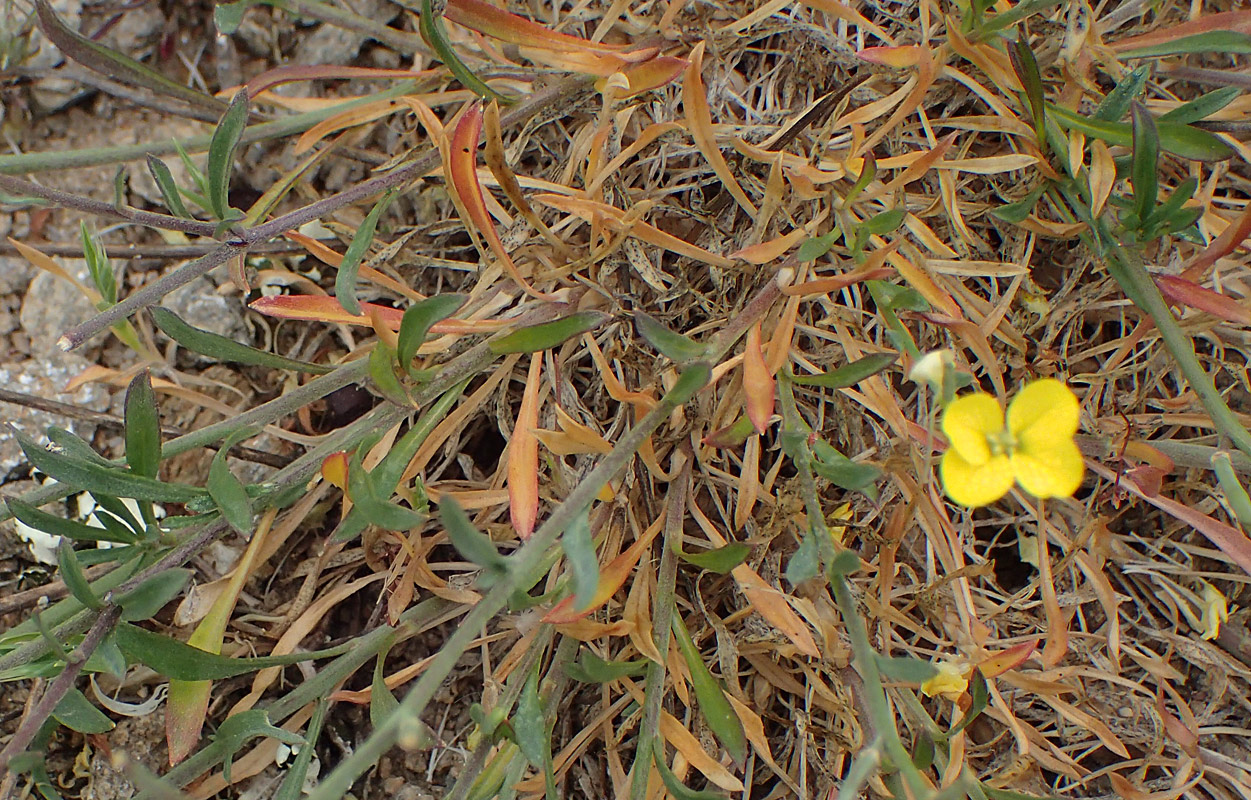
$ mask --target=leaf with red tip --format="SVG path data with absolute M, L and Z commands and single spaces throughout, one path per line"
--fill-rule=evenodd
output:
M 261 297 L 249 304 L 250 308 L 265 315 L 279 318 L 340 324 L 349 324 L 373 327 L 369 313 L 376 313 L 379 319 L 389 327 L 397 331 L 401 328 L 403 310 L 371 303 L 360 303 L 364 314 L 352 315 L 342 308 L 336 299 L 330 296 L 310 295 L 279 295 L 270 297 Z M 448 319 L 435 323 L 430 329 L 432 333 L 461 335 L 492 332 L 504 327 L 509 323 L 493 320 L 482 320 L 478 321 Z
M 1251 310 L 1234 299 L 1215 291 L 1203 287 L 1191 281 L 1175 276 L 1161 275 L 1154 278 L 1163 296 L 1171 302 L 1204 311 L 1227 321 L 1251 326 Z
M 989 679 L 1000 675 L 1023 664 L 1035 651 L 1038 645 L 1038 639 L 1033 639 L 994 654 L 979 663 L 978 668 L 985 677 Z
M 601 53 L 619 52 L 629 46 L 615 46 L 596 43 L 554 31 L 525 18 L 506 12 L 482 0 L 449 0 L 443 13 L 446 19 L 496 39 L 518 45 L 567 52 L 583 51 Z
M 488 210 L 477 173 L 477 150 L 482 131 L 483 113 L 481 103 L 474 103 L 460 118 L 452 135 L 446 173 L 466 225 L 477 230 L 487 241 L 492 252 L 515 282 L 528 294 L 539 299 L 549 299 L 544 295 L 535 291 L 521 275 L 499 236 Z
M 773 414 L 775 395 L 775 381 L 765 362 L 761 342 L 761 326 L 758 322 L 748 330 L 743 365 L 743 379 L 747 413 L 757 433 L 764 433 Z
M 507 465 L 507 487 L 510 505 L 510 517 L 514 528 L 522 540 L 528 540 L 533 533 L 537 517 L 539 501 L 538 488 L 538 440 L 534 432 L 537 427 L 537 418 L 542 352 L 535 352 L 532 357 L 522 400 L 509 446 Z

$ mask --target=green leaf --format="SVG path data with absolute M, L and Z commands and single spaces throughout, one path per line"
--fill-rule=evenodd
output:
M 198 108 L 222 109 L 224 104 L 212 97 L 188 88 L 181 83 L 137 61 L 76 32 L 64 23 L 46 0 L 36 0 L 35 4 L 40 28 L 47 38 L 68 58 L 102 75 L 146 88 L 163 95 L 177 98 Z
M 971 702 L 960 721 L 954 726 L 947 736 L 953 736 L 963 730 L 977 718 L 988 707 L 989 699 L 989 693 L 987 681 L 980 669 L 974 669 L 969 679 L 968 692 Z
M 936 667 L 930 663 L 911 656 L 899 656 L 891 657 L 875 654 L 878 668 L 882 675 L 889 680 L 905 683 L 916 684 L 923 683 L 936 675 L 938 671 Z
M 1215 134 L 1186 125 L 1159 121 L 1156 125 L 1160 149 L 1185 158 L 1202 161 L 1215 161 L 1226 160 L 1233 157 L 1235 151 Z M 1091 137 L 1100 139 L 1108 143 L 1125 147 L 1133 147 L 1132 125 L 1108 122 L 1088 118 L 1048 103 L 1048 114 L 1062 127 L 1079 131 Z
M 936 752 L 934 738 L 926 731 L 921 731 L 916 738 L 912 752 L 912 763 L 915 768 L 922 771 L 928 770 L 933 765 Z
M 386 721 L 399 707 L 399 702 L 385 682 L 385 659 L 388 651 L 383 650 L 376 658 L 371 687 L 369 714 L 371 724 L 375 730 L 379 729 Z
M 440 516 L 445 527 L 450 543 L 464 558 L 481 567 L 492 577 L 501 577 L 508 571 L 508 562 L 498 551 L 490 538 L 476 528 L 455 499 L 448 492 L 441 497 L 439 504 Z
M 1133 209 L 1139 220 L 1145 220 L 1157 203 L 1158 195 L 1159 141 L 1154 120 L 1142 103 L 1135 102 L 1131 104 L 1133 142 L 1131 168 L 1131 179 L 1134 202 Z
M 805 534 L 801 541 L 800 545 L 787 563 L 786 572 L 786 578 L 794 587 L 820 574 L 820 550 L 817 532 L 810 528 Z
M 1008 44 L 1008 53 L 1013 68 L 1024 89 L 1025 95 L 1030 108 L 1031 117 L 1039 146 L 1046 150 L 1046 110 L 1044 89 L 1038 64 L 1032 50 L 1021 35 Z
M 810 238 L 803 242 L 797 250 L 796 257 L 800 262 L 813 261 L 827 253 L 836 242 L 841 232 L 837 227 L 825 234 Z
M 634 318 L 638 333 L 663 355 L 676 363 L 684 363 L 699 360 L 707 355 L 707 347 L 673 331 L 654 318 L 642 312 L 634 312 Z
M 259 737 L 274 738 L 288 745 L 300 745 L 305 743 L 303 737 L 275 726 L 270 722 L 268 710 L 255 708 L 233 714 L 224 721 L 213 736 L 214 742 L 224 748 L 226 754 L 223 761 L 222 776 L 228 785 L 231 781 L 231 768 L 234 755 L 253 739 Z
M 561 544 L 569 565 L 574 593 L 574 608 L 580 611 L 585 610 L 593 601 L 599 581 L 599 565 L 590 526 L 589 507 L 577 515 L 562 535 Z
M 622 678 L 641 675 L 646 671 L 649 662 L 644 658 L 630 661 L 608 661 L 601 658 L 588 648 L 582 648 L 578 661 L 565 664 L 564 671 L 570 678 L 581 683 L 596 684 L 605 683 Z
M 96 528 L 77 521 L 66 519 L 39 509 L 22 501 L 18 497 L 6 498 L 7 506 L 17 520 L 30 527 L 52 535 L 59 536 L 77 541 L 94 542 L 104 541 L 125 544 L 135 542 L 138 538 L 132 533 L 126 537 L 113 530 Z
M 516 735 L 516 742 L 522 753 L 535 769 L 544 769 L 550 757 L 550 741 L 547 734 L 542 705 L 538 690 L 538 669 L 531 671 L 523 687 L 514 716 L 513 729 Z
M 170 638 L 124 622 L 117 627 L 117 642 L 122 651 L 130 658 L 169 678 L 191 681 L 202 680 L 218 680 L 248 673 L 264 668 L 290 665 L 299 662 L 338 656 L 350 650 L 352 642 L 325 650 L 293 653 L 285 655 L 247 658 L 233 658 L 208 652 Z
M 1142 228 L 1147 229 L 1162 222 L 1173 218 L 1183 211 L 1183 205 L 1193 197 L 1198 187 L 1197 179 L 1190 177 L 1179 184 L 1165 201 L 1154 208 L 1142 222 Z M 1203 209 L 1194 209 L 1201 213 Z
M 654 761 L 667 791 L 675 800 L 724 800 L 727 796 L 720 792 L 709 790 L 695 790 L 688 787 L 670 770 L 663 756 L 663 747 L 656 747 L 653 752 Z
M 54 450 L 60 449 L 66 456 L 110 469 L 116 468 L 115 464 L 97 453 L 85 440 L 62 428 L 51 426 L 46 431 L 47 436 Z
M 1033 210 L 1046 189 L 1046 184 L 1042 183 L 1021 200 L 992 209 L 990 213 L 1000 220 L 1014 224 L 1018 224 L 1026 219 Z
M 166 503 L 186 503 L 208 495 L 205 490 L 185 484 L 162 481 L 136 475 L 118 468 L 108 468 L 70 456 L 49 451 L 19 431 L 14 430 L 14 435 L 33 466 L 54 479 L 76 489 L 122 497 Z
M 421 0 L 419 16 L 419 29 L 422 37 L 434 50 L 436 54 L 453 75 L 467 89 L 487 100 L 496 99 L 502 104 L 510 104 L 512 100 L 492 89 L 474 74 L 459 58 L 452 47 L 442 26 L 441 15 L 434 12 L 431 0 Z
M 877 493 L 874 484 L 883 474 L 881 469 L 871 464 L 854 462 L 824 441 L 819 440 L 811 446 L 816 459 L 812 465 L 813 470 L 819 475 L 837 486 L 852 491 L 860 491 L 872 498 L 876 498 Z
M 1157 121 L 1181 124 L 1188 124 L 1202 120 L 1221 110 L 1242 94 L 1243 88 L 1235 86 L 1229 86 L 1217 89 L 1192 100 L 1160 116 Z
M 85 221 L 80 223 L 80 236 L 89 273 L 96 288 L 102 296 L 102 301 L 110 306 L 116 304 L 118 296 L 116 277 L 106 253 L 96 237 L 91 234 Z
M 85 670 L 103 672 L 122 680 L 128 666 L 124 655 L 117 646 L 115 634 L 111 631 L 88 660 Z
M 395 371 L 395 351 L 383 342 L 379 340 L 370 352 L 368 364 L 368 372 L 373 386 L 382 397 L 399 406 L 410 406 L 411 402 Z
M 719 574 L 727 573 L 743 563 L 752 550 L 751 546 L 740 542 L 733 542 L 718 548 L 697 553 L 679 552 L 679 556 L 685 561 L 703 569 Z
M 389 190 L 376 203 L 359 226 L 340 263 L 335 282 L 335 297 L 346 311 L 354 315 L 361 315 L 362 311 L 356 293 L 356 286 L 359 269 L 365 255 L 373 241 L 379 219 L 390 203 L 395 192 Z
M 364 469 L 361 459 L 362 447 L 357 450 L 349 465 L 349 495 L 353 498 L 354 508 L 359 508 L 364 520 L 387 530 L 404 531 L 423 525 L 427 518 L 426 515 L 416 510 L 398 505 L 390 502 L 391 491 L 383 489 L 376 484 L 373 474 Z
M 465 294 L 443 294 L 426 298 L 407 309 L 404 313 L 398 334 L 397 355 L 400 365 L 411 375 L 415 372 L 413 362 L 420 347 L 424 342 L 432 325 L 449 317 L 463 306 L 467 299 Z
M 855 574 L 860 571 L 862 564 L 856 553 L 850 550 L 842 550 L 834 555 L 827 567 L 827 574 L 837 577 L 846 577 Z
M 209 206 L 207 198 L 208 183 L 202 171 L 195 163 L 179 141 L 175 138 L 173 145 L 184 167 L 198 191 L 194 192 L 184 192 L 194 203 L 207 210 Z
M 210 496 L 226 521 L 235 531 L 245 536 L 251 534 L 253 513 L 251 500 L 243 484 L 230 470 L 226 459 L 232 443 L 228 443 L 217 451 L 210 465 L 209 473 L 206 485 Z
M 671 389 L 663 396 L 663 401 L 675 406 L 683 405 L 691 400 L 711 379 L 711 367 L 705 363 L 696 363 L 687 367 L 681 372 L 677 381 Z
M 234 2 L 222 2 L 214 7 L 214 20 L 215 26 L 221 34 L 228 35 L 234 34 L 238 29 L 247 10 L 263 0 L 238 0 Z
M 146 531 L 146 526 L 138 520 L 124 502 L 118 498 L 102 494 L 98 495 L 94 494 L 90 496 L 100 508 L 95 511 L 97 518 L 108 527 L 107 518 L 111 516 L 119 520 L 128 528 L 132 535 L 142 538 Z M 103 509 L 105 513 L 100 513 L 100 509 Z
M 1142 58 L 1195 53 L 1218 53 L 1224 55 L 1241 55 L 1251 53 L 1251 35 L 1230 30 L 1217 30 L 1193 35 L 1129 50 L 1119 54 L 1123 58 Z
M 125 399 L 125 456 L 131 471 L 140 476 L 155 478 L 158 474 L 161 458 L 161 435 L 159 414 L 156 397 L 148 370 L 142 370 L 129 384 Z
M 149 309 L 157 326 L 169 337 L 189 350 L 212 359 L 234 363 L 300 371 L 315 374 L 325 374 L 332 371 L 332 367 L 291 359 L 248 346 L 227 337 L 192 326 L 164 307 L 154 306 Z
M 792 375 L 791 379 L 795 384 L 817 386 L 829 389 L 838 389 L 852 386 L 883 371 L 897 361 L 897 354 L 889 353 L 881 353 L 866 356 L 829 372 L 816 375 Z
M 192 569 L 172 568 L 163 571 L 143 581 L 139 586 L 112 600 L 122 608 L 121 620 L 125 622 L 138 621 L 150 619 L 181 593 L 193 575 Z
M 304 736 L 304 741 L 290 766 L 287 774 L 277 792 L 272 796 L 271 800 L 301 800 L 305 795 L 305 787 L 312 758 L 316 750 L 316 744 L 323 726 L 330 703 L 329 699 L 323 697 L 318 700 Z
M 920 312 L 929 310 L 929 304 L 920 293 L 909 287 L 877 281 L 865 281 L 882 299 L 882 304 L 892 311 L 904 310 Z
M 743 764 L 747 754 L 747 743 L 741 721 L 726 697 L 722 687 L 712 675 L 690 636 L 680 614 L 675 613 L 672 618 L 672 628 L 676 642 L 690 673 L 691 683 L 700 709 L 710 729 L 725 748 L 737 765 Z
M 214 132 L 208 149 L 206 174 L 207 182 L 207 198 L 210 210 L 216 218 L 223 221 L 227 220 L 231 209 L 229 203 L 229 190 L 235 152 L 248 120 L 249 102 L 247 90 L 240 90 L 235 95 Z
M 1129 110 L 1131 102 L 1141 96 L 1151 72 L 1151 68 L 1148 64 L 1136 68 L 1127 74 L 1106 96 L 1093 113 L 1092 119 L 1115 123 L 1119 122 Z
M 875 157 L 871 151 L 864 155 L 863 166 L 855 181 L 844 197 L 842 203 L 843 208 L 849 207 L 855 200 L 872 182 L 876 178 L 878 170 Z M 836 235 L 836 230 L 829 235 Z M 800 260 L 804 260 L 801 256 Z
M 569 339 L 600 327 L 610 316 L 599 311 L 586 311 L 574 313 L 554 321 L 523 327 L 497 338 L 487 341 L 491 351 L 496 354 L 523 353 L 535 352 L 555 347 Z
M 77 689 L 71 688 L 58 703 L 52 714 L 57 721 L 74 731 L 86 734 L 101 734 L 113 729 L 115 725 L 104 713 L 97 708 Z
M 91 588 L 81 565 L 77 559 L 72 544 L 68 541 L 62 540 L 57 549 L 57 558 L 61 577 L 71 595 L 87 608 L 97 610 L 103 607 L 103 603 Z

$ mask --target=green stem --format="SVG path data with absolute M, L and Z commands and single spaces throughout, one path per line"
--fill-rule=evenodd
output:
M 686 515 L 685 508 L 691 477 L 691 453 L 684 449 L 687 459 L 676 482 L 670 484 L 669 499 L 667 503 L 662 552 L 652 613 L 652 637 L 658 652 L 663 656 L 668 653 L 674 607 L 678 552 L 682 545 L 683 527 Z M 653 752 L 661 714 L 666 673 L 666 663 L 652 661 L 648 663 L 644 691 L 645 703 L 632 770 L 630 800 L 644 800 L 652 770 Z

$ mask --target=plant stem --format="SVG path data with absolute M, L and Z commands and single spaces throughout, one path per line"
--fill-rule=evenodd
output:
M 59 190 L 9 175 L 0 174 L 0 188 L 15 195 L 38 197 L 62 207 L 74 209 L 98 216 L 121 220 L 158 229 L 172 230 L 200 236 L 213 237 L 216 227 L 214 223 L 191 220 L 160 213 L 145 211 Z
M 680 548 L 686 514 L 685 507 L 690 487 L 692 455 L 685 444 L 682 451 L 687 458 L 676 480 L 670 484 L 668 495 L 662 551 L 652 615 L 652 638 L 657 649 L 663 658 L 669 651 L 677 567 L 677 553 Z M 664 693 L 666 666 L 664 662 L 649 661 L 645 679 L 643 720 L 639 729 L 638 741 L 631 773 L 630 800 L 644 800 L 647 792 Z
M 0 770 L 5 769 L 11 758 L 23 751 L 28 746 L 44 723 L 49 719 L 59 703 L 72 688 L 85 663 L 104 640 L 120 617 L 121 610 L 120 606 L 111 606 L 100 613 L 84 639 L 71 654 L 65 667 L 49 686 L 29 714 L 25 717 L 0 754 Z

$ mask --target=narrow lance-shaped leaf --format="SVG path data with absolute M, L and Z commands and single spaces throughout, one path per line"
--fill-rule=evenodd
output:
M 299 652 L 285 655 L 244 658 L 233 658 L 212 653 L 169 637 L 129 624 L 120 624 L 117 630 L 117 644 L 128 657 L 168 677 L 191 681 L 223 679 L 246 674 L 269 667 L 284 666 L 305 661 L 336 657 L 351 649 L 352 643 L 318 651 Z
M 62 483 L 95 493 L 158 502 L 187 503 L 207 495 L 205 490 L 185 484 L 157 480 L 133 474 L 117 468 L 106 467 L 69 456 L 51 452 L 19 431 L 14 431 L 14 435 L 33 466 Z
M 538 441 L 534 432 L 537 427 L 538 401 L 541 388 L 540 380 L 542 352 L 535 352 L 532 356 L 520 406 L 509 447 L 507 466 L 507 487 L 510 509 L 510 518 L 515 531 L 522 540 L 528 540 L 534 531 L 539 505 L 538 480 Z
M 488 573 L 498 576 L 504 575 L 508 566 L 506 559 L 500 554 L 491 540 L 474 526 L 457 501 L 448 494 L 444 494 L 439 503 L 439 512 L 450 542 L 460 554 L 468 560 L 486 569 Z
M 147 157 L 147 166 L 161 194 L 163 202 L 168 210 L 174 215 L 182 218 L 191 219 L 191 215 L 184 203 L 176 183 L 168 166 L 160 159 L 150 153 Z
M 14 497 L 5 500 L 9 510 L 17 520 L 30 527 L 55 536 L 59 536 L 77 541 L 99 542 L 103 541 L 127 544 L 135 542 L 137 538 L 132 531 L 124 533 L 110 529 L 101 529 L 45 512 Z
M 1161 115 L 1158 121 L 1167 123 L 1188 124 L 1205 119 L 1231 103 L 1243 93 L 1243 88 L 1236 86 L 1227 86 L 1212 91 L 1179 106 Z
M 86 734 L 102 734 L 114 729 L 114 724 L 103 712 L 98 709 L 77 689 L 71 688 L 57 705 L 52 714 L 58 722 L 75 731 Z
M 331 367 L 292 359 L 250 347 L 227 337 L 195 327 L 187 323 L 170 310 L 159 306 L 153 306 L 149 310 L 158 327 L 169 337 L 192 352 L 217 360 L 235 363 L 301 371 L 316 374 L 324 374 L 332 371 Z
M 96 610 L 102 608 L 103 603 L 91 588 L 83 569 L 77 558 L 72 545 L 69 541 L 63 540 L 56 550 L 60 576 L 73 597 L 89 609 Z
M 211 139 L 208 152 L 206 174 L 208 186 L 208 199 L 210 210 L 218 220 L 228 220 L 230 178 L 233 171 L 234 155 L 248 118 L 249 106 L 247 92 L 240 89 L 232 100 L 229 107 L 221 119 Z
M 690 636 L 680 614 L 673 614 L 672 628 L 676 642 L 690 673 L 692 687 L 701 711 L 709 727 L 737 764 L 743 764 L 747 754 L 747 743 L 741 721 L 727 699 L 721 686 L 712 675 Z
M 663 754 L 663 748 L 657 747 L 653 753 L 654 761 L 666 790 L 676 800 L 725 800 L 726 796 L 723 792 L 708 790 L 697 790 L 687 787 L 672 771 L 665 762 Z
M 1133 149 L 1131 167 L 1131 179 L 1134 202 L 1134 213 L 1140 222 L 1146 219 L 1155 206 L 1158 196 L 1159 138 L 1155 122 L 1146 108 L 1140 103 L 1136 102 L 1131 105 L 1133 124 Z
M 395 351 L 380 340 L 375 345 L 369 356 L 368 369 L 371 382 L 378 393 L 391 402 L 401 406 L 409 406 L 411 403 L 394 369 L 396 364 Z
M 697 360 L 704 357 L 707 351 L 706 347 L 693 341 L 684 335 L 675 332 L 653 317 L 642 312 L 635 312 L 634 317 L 639 334 L 662 354 L 676 363 L 684 363 Z
M 1136 68 L 1123 77 L 1099 104 L 1092 116 L 1093 119 L 1109 122 L 1119 122 L 1128 111 L 1131 103 L 1140 96 L 1151 73 L 1151 66 L 1143 65 Z
M 151 478 L 157 477 L 161 457 L 161 436 L 158 407 L 149 372 L 145 369 L 130 382 L 125 399 L 125 425 L 126 459 L 130 468 L 135 474 Z
M 223 517 L 234 530 L 245 536 L 251 534 L 252 524 L 252 504 L 247 492 L 241 481 L 231 471 L 227 463 L 227 454 L 233 442 L 229 442 L 217 451 L 211 463 L 207 483 L 209 493 Z
M 1234 150 L 1213 133 L 1189 126 L 1170 122 L 1156 122 L 1159 149 L 1182 157 L 1200 161 L 1218 161 L 1230 159 L 1234 154 Z M 1058 106 L 1047 104 L 1047 111 L 1050 117 L 1063 127 L 1080 131 L 1090 137 L 1101 139 L 1109 144 L 1131 147 L 1133 143 L 1132 125 L 1106 122 L 1085 117 Z
M 365 254 L 372 243 L 379 218 L 389 204 L 393 196 L 393 192 L 387 192 L 373 207 L 359 226 L 339 265 L 335 283 L 335 296 L 344 309 L 354 315 L 360 315 L 362 311 L 356 295 L 356 284 L 360 266 Z
M 1021 35 L 1008 46 L 1011 64 L 1024 89 L 1039 147 L 1046 151 L 1046 125 L 1044 89 L 1038 64 L 1032 50 Z
M 468 296 L 460 294 L 443 294 L 430 297 L 413 305 L 405 311 L 401 321 L 397 342 L 397 356 L 400 364 L 410 375 L 414 371 L 413 362 L 420 347 L 424 342 L 432 326 L 436 323 L 450 316 L 463 306 Z
M 128 592 L 113 598 L 113 601 L 123 609 L 120 619 L 124 622 L 146 620 L 151 618 L 180 593 L 192 577 L 192 570 L 175 568 L 162 571 L 144 581 L 138 586 Z
M 114 305 L 117 301 L 117 286 L 116 277 L 106 253 L 97 238 L 91 234 L 86 222 L 81 222 L 80 227 L 80 236 L 89 273 L 95 286 L 102 298 L 96 307 Z
M 764 359 L 761 341 L 761 324 L 757 323 L 748 329 L 743 365 L 743 383 L 746 402 L 746 411 L 757 433 L 764 433 L 773 415 L 776 391 L 775 381 Z
M 588 508 L 578 515 L 562 535 L 562 545 L 570 570 L 574 593 L 574 608 L 580 612 L 588 608 L 594 599 L 599 582 L 599 566 L 592 535 Z
M 511 99 L 504 96 L 492 89 L 474 74 L 458 57 L 447 38 L 439 15 L 434 12 L 431 0 L 421 0 L 419 28 L 422 37 L 434 50 L 438 57 L 463 86 L 483 98 L 496 99 L 503 103 L 512 103 Z
M 726 574 L 744 562 L 752 549 L 749 545 L 739 542 L 732 542 L 721 547 L 697 553 L 680 552 L 680 557 L 685 561 L 703 569 L 720 574 Z
M 47 0 L 36 0 L 35 4 L 40 29 L 55 46 L 70 59 L 106 77 L 147 88 L 157 93 L 180 99 L 196 107 L 217 110 L 224 107 L 222 102 L 186 86 L 137 61 L 76 32 L 64 23 Z
M 610 318 L 607 314 L 597 311 L 586 311 L 575 313 L 554 321 L 524 327 L 488 341 L 491 351 L 498 354 L 535 352 L 556 347 L 572 338 L 597 328 Z
M 898 359 L 897 353 L 878 353 L 869 355 L 828 372 L 816 375 L 793 375 L 790 379 L 794 384 L 817 386 L 829 389 L 836 389 L 850 387 L 886 369 Z

